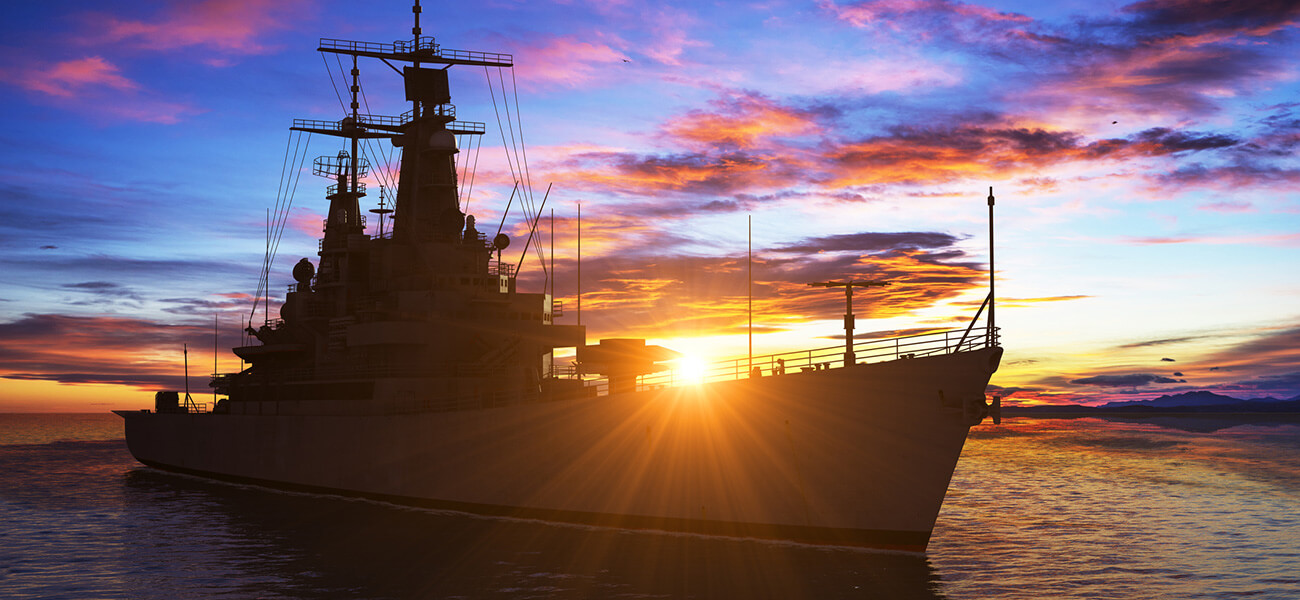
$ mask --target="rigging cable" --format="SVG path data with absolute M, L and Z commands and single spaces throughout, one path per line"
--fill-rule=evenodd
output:
M 535 220 L 533 213 L 537 213 L 537 218 L 540 218 L 531 186 L 531 181 L 527 179 L 524 172 L 525 166 L 522 162 L 518 144 L 515 137 L 514 121 L 510 115 L 509 101 L 504 84 L 503 67 L 497 67 L 499 79 L 501 86 L 503 97 L 502 103 L 505 108 L 507 125 L 509 129 L 511 143 L 506 152 L 513 152 L 514 159 L 519 169 L 519 177 L 523 178 L 523 187 L 524 193 L 520 198 L 526 202 L 520 204 L 525 208 L 525 217 L 531 221 Z M 504 131 L 503 134 L 503 146 L 504 144 Z
M 503 147 L 506 153 L 506 159 L 514 181 L 518 182 L 519 178 L 512 157 L 506 144 L 504 129 L 501 124 L 500 111 L 495 100 L 494 87 L 490 77 L 490 72 L 487 66 L 484 66 L 485 76 L 489 85 L 489 90 L 498 124 L 498 129 L 502 137 Z
M 278 250 L 296 193 L 296 189 L 301 178 L 304 163 L 309 149 L 311 134 L 308 133 L 301 155 L 297 155 L 297 149 L 295 149 L 295 158 L 296 172 L 293 183 L 288 195 L 276 216 L 272 241 L 268 241 L 269 247 L 266 274 L 266 290 L 268 298 L 266 308 L 268 321 L 269 319 L 269 272 L 275 258 L 278 254 Z M 302 141 L 301 131 L 299 133 L 299 141 Z
M 374 145 L 379 148 L 379 152 L 371 152 L 377 154 L 384 159 L 382 163 L 382 169 L 388 169 L 383 173 L 385 181 L 381 181 L 382 184 L 392 187 L 392 183 L 394 175 L 392 171 L 391 162 L 391 153 L 384 152 L 384 147 L 382 143 L 375 141 Z M 362 101 L 365 105 L 368 116 L 373 114 L 368 103 L 368 98 L 365 93 L 363 84 L 360 89 Z M 369 150 L 371 140 L 367 138 L 365 143 Z
M 278 221 L 282 212 L 287 214 L 288 208 L 284 204 L 289 187 L 285 181 L 288 165 L 293 164 L 298 170 L 300 175 L 299 151 L 302 147 L 302 133 L 297 131 L 297 141 L 294 145 L 293 162 L 289 161 L 289 145 L 294 143 L 295 134 L 291 130 L 286 145 L 285 160 L 282 166 L 281 181 L 278 187 L 275 208 L 275 212 Z M 274 257 L 271 247 L 272 228 L 270 215 L 270 211 L 268 208 L 267 239 L 267 250 L 259 279 L 259 283 L 252 311 L 249 318 L 251 323 L 252 319 L 255 314 L 258 302 L 263 298 L 263 292 L 269 291 L 269 273 Z M 266 308 L 269 320 L 269 304 Z M 293 186 L 296 190 L 296 179 Z M 293 202 L 290 195 L 289 203 Z
M 369 155 L 375 165 L 372 171 L 380 184 L 392 188 L 392 174 L 384 170 L 388 164 L 388 158 L 380 151 L 375 150 L 372 146 L 370 138 L 362 138 L 361 143 L 362 153 Z M 358 87 L 362 101 L 366 108 L 366 117 L 372 115 L 364 88 L 358 78 Z M 336 63 L 339 67 L 341 73 L 346 80 L 346 70 L 343 66 L 340 58 L 336 54 Z M 382 144 L 375 142 L 374 146 L 378 146 L 382 151 Z
M 268 252 L 264 253 L 263 263 L 259 273 L 258 286 L 254 296 L 254 301 L 252 309 L 250 312 L 249 321 L 250 327 L 263 291 L 268 269 L 267 262 L 269 255 L 269 212 L 268 214 L 267 234 L 268 236 L 267 244 Z M 276 203 L 277 211 L 282 198 L 284 188 L 285 176 L 288 169 L 289 161 L 289 149 L 293 145 L 294 133 L 291 129 L 287 135 L 286 146 L 280 179 L 277 189 Z
M 473 137 L 480 137 L 477 146 L 474 146 L 472 136 L 471 139 L 471 146 L 474 147 L 474 161 L 473 166 L 469 172 L 469 178 L 468 191 L 466 195 L 465 210 L 468 213 L 469 201 L 472 196 L 473 187 L 476 178 L 477 164 L 481 149 L 481 137 L 477 136 Z
M 531 179 L 527 157 L 526 146 L 523 135 L 522 116 L 518 101 L 518 96 L 517 83 L 514 70 L 511 67 L 512 79 L 512 85 L 516 108 L 516 117 L 519 122 L 519 141 L 522 152 L 523 167 L 527 184 L 531 190 Z
M 535 199 L 532 194 L 531 178 L 527 161 L 526 146 L 524 140 L 521 109 L 519 109 L 517 83 L 513 69 L 511 67 L 512 79 L 512 90 L 516 107 L 515 118 L 518 122 L 519 137 L 516 152 L 517 159 L 520 163 L 525 180 L 525 185 L 529 192 L 531 200 L 535 206 Z M 546 265 L 545 251 L 542 247 L 541 238 L 537 238 L 534 248 L 548 280 L 550 275 Z M 502 78 L 501 83 L 503 91 L 503 101 L 506 105 L 508 121 L 509 123 L 509 104 L 505 94 L 503 77 L 501 73 L 504 69 L 498 68 L 499 77 Z M 541 215 L 540 208 L 535 207 L 536 217 L 535 222 L 540 220 Z M 512 126 L 512 142 L 514 135 L 514 131 Z M 548 184 L 547 196 L 551 188 Z

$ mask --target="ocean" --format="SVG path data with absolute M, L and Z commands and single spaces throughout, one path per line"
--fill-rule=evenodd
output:
M 1300 419 L 1161 418 L 1120 420 L 1017 418 L 973 428 L 927 552 L 924 556 L 763 541 L 593 528 L 403 508 L 381 503 L 209 482 L 147 469 L 130 458 L 116 415 L 0 415 L 0 598 L 177 598 L 360 599 L 415 598 L 797 598 L 1007 599 L 1016 598 L 1300 598 Z

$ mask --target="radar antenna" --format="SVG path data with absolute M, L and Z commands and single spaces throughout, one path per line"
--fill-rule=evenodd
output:
M 853 288 L 858 287 L 866 288 L 875 287 L 882 287 L 891 285 L 887 282 L 875 281 L 857 281 L 849 280 L 844 282 L 834 281 L 808 283 L 807 285 L 813 287 L 845 287 L 846 299 L 846 312 L 844 316 L 845 340 L 844 366 L 850 366 L 856 364 L 856 359 L 853 347 L 853 334 L 855 322 L 852 306 Z

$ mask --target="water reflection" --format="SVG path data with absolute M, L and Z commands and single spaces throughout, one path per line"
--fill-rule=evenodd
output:
M 409 509 L 340 498 L 271 492 L 256 488 L 226 485 L 136 468 L 125 475 L 125 497 L 131 512 L 153 521 L 148 529 L 130 537 L 123 553 L 139 563 L 134 570 L 160 569 L 185 582 L 184 587 L 268 597 L 301 598 L 365 597 L 576 598 L 728 598 L 743 597 L 832 598 L 876 597 L 911 599 L 943 598 L 937 591 L 937 577 L 925 557 L 744 540 L 579 527 Z M 148 597 L 149 588 L 130 590 Z
M 1248 414 L 1207 414 L 1181 414 L 1177 415 L 1159 414 L 1138 414 L 1124 415 L 1100 414 L 1083 417 L 1052 417 L 1057 420 L 1089 419 L 1122 424 L 1142 424 L 1195 433 L 1210 433 L 1241 426 L 1300 426 L 1300 415 L 1287 413 L 1281 414 L 1262 413 Z M 1033 419 L 1038 417 L 1017 416 L 1013 419 Z
M 374 503 L 221 484 L 139 468 L 119 441 L 0 445 L 0 595 L 49 598 L 273 598 L 286 599 L 455 597 L 464 598 L 952 598 L 1300 598 L 1300 512 L 1300 424 L 1253 420 L 1200 433 L 1149 421 L 1018 419 L 973 429 L 937 524 L 928 558 L 754 541 L 585 528 L 406 509 Z
M 1160 422 L 1089 419 L 1007 419 L 1002 426 L 973 429 L 939 518 L 929 556 L 944 581 L 941 589 L 949 596 L 964 598 L 1153 598 L 1300 597 L 1300 578 L 1295 577 L 1300 561 L 1294 542 L 1300 538 L 1300 518 L 1293 509 L 1300 500 L 1300 426 L 1253 419 L 1206 433 L 1166 427 Z

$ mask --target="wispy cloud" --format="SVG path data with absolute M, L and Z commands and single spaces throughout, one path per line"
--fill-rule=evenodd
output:
M 1291 234 L 1239 235 L 1199 235 L 1126 237 L 1118 240 L 1122 243 L 1134 245 L 1163 245 L 1186 244 L 1227 245 L 1239 245 L 1294 247 L 1300 245 L 1300 232 Z
M 177 389 L 183 385 L 181 348 L 187 343 L 196 349 L 211 347 L 212 331 L 211 326 L 165 324 L 142 319 L 109 317 L 81 317 L 51 314 L 27 314 L 16 320 L 0 324 L 0 378 L 54 381 L 67 384 L 114 384 L 150 389 Z
M 596 36 L 596 41 L 581 40 L 574 36 L 540 38 L 529 41 L 514 41 L 508 45 L 519 61 L 519 81 L 524 88 L 532 90 L 559 87 L 575 88 L 596 82 L 609 86 L 611 79 L 619 80 L 627 53 L 599 40 L 600 36 Z M 513 81 L 506 80 L 502 82 L 493 81 L 493 85 L 513 86 Z
M 299 0 L 198 0 L 200 1 L 168 4 L 158 14 L 142 19 L 123 18 L 110 14 L 97 14 L 85 19 L 90 32 L 85 39 L 90 43 L 127 44 L 151 50 L 171 50 L 190 47 L 205 47 L 234 54 L 256 54 L 268 51 L 271 47 L 264 38 L 268 32 L 289 27 L 308 7 Z
M 102 119 L 174 124 L 201 111 L 191 105 L 166 99 L 122 74 L 120 67 L 101 56 L 91 56 L 51 64 L 37 59 L 24 65 L 18 64 L 0 68 L 0 80 L 43 96 L 56 105 L 75 109 L 83 114 L 96 115 Z
M 955 297 L 982 284 L 986 274 L 954 245 L 959 239 L 948 234 L 923 232 L 885 233 L 865 232 L 808 239 L 757 253 L 753 265 L 755 322 L 771 329 L 831 317 L 843 311 L 843 295 L 807 287 L 810 281 L 851 279 L 889 281 L 890 287 L 872 289 L 858 311 L 863 319 L 905 315 Z M 646 253 L 608 253 L 583 260 L 584 320 L 593 333 L 622 331 L 655 337 L 734 333 L 742 331 L 747 318 L 748 265 L 745 255 L 703 256 L 666 252 L 664 244 L 648 244 Z M 564 260 L 556 268 L 570 273 L 575 265 Z M 566 306 L 574 306 L 575 297 L 565 296 Z
M 90 56 L 85 58 L 70 60 L 27 70 L 22 75 L 9 78 L 10 81 L 31 90 L 54 96 L 69 97 L 87 88 L 103 86 L 118 90 L 135 90 L 139 88 L 139 84 L 123 76 L 119 68 L 100 56 Z

